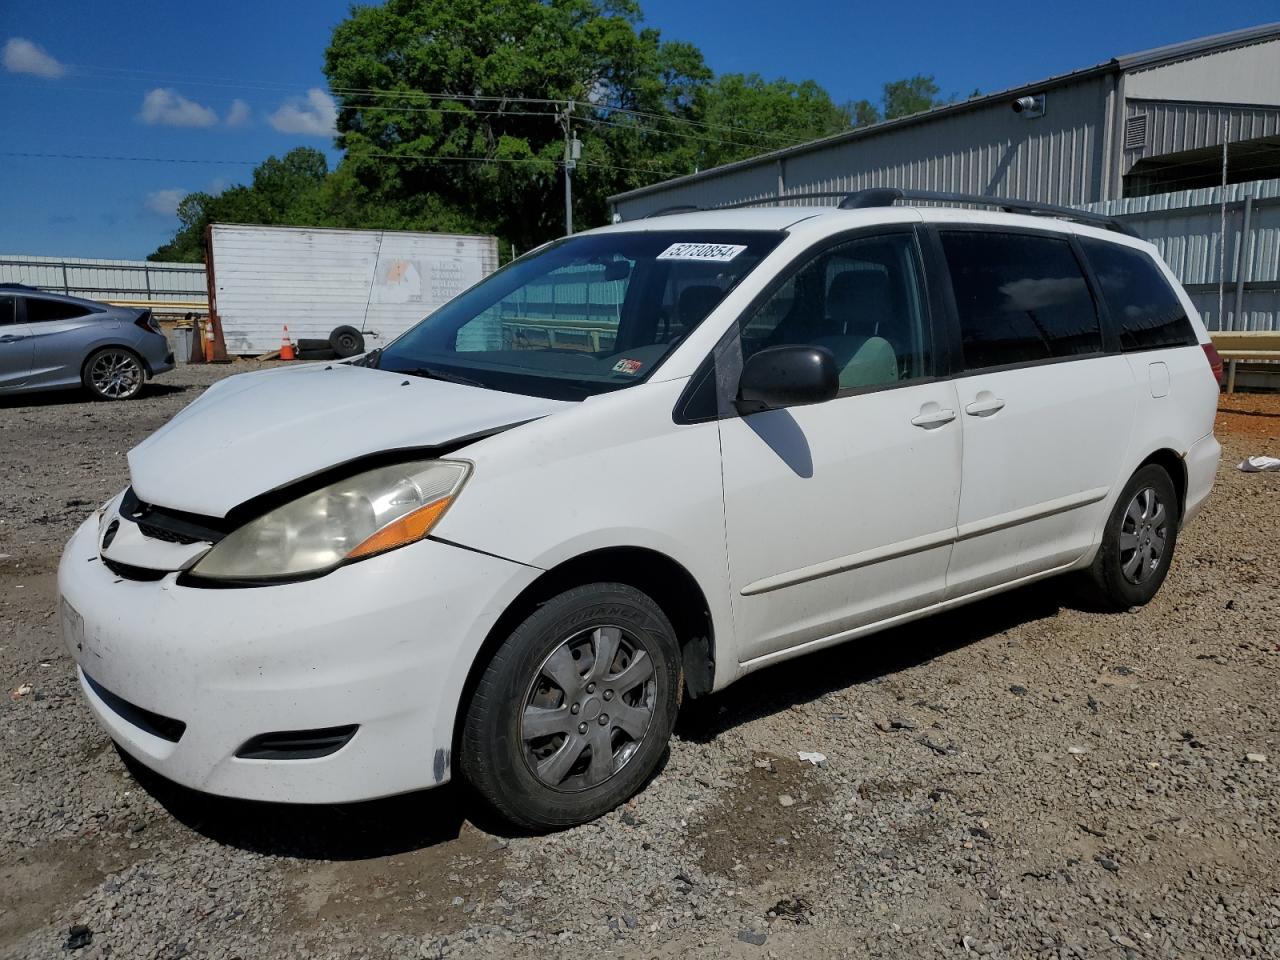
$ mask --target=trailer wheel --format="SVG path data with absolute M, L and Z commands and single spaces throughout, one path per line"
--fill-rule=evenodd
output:
M 336 328 L 329 334 L 329 343 L 338 358 L 343 359 L 358 355 L 365 351 L 364 339 L 360 331 L 351 326 L 345 325 Z

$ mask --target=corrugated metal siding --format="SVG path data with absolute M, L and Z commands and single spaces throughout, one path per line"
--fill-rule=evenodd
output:
M 1085 205 L 1087 209 L 1122 218 L 1142 236 L 1154 244 L 1182 283 L 1189 286 L 1204 285 L 1212 288 L 1189 291 L 1209 329 L 1280 329 L 1280 179 L 1228 185 L 1225 192 L 1227 207 L 1226 248 L 1222 247 L 1222 213 L 1223 189 L 1219 187 L 1120 199 Z M 1241 273 L 1246 284 L 1241 318 L 1234 315 L 1234 305 L 1237 261 L 1242 241 L 1245 247 Z M 1245 195 L 1254 196 L 1248 237 L 1242 239 L 1241 230 Z M 1225 254 L 1225 301 L 1220 315 L 1218 288 Z M 1250 289 L 1250 284 L 1260 285 L 1263 289 Z
M 207 291 L 204 266 L 200 264 L 101 259 L 43 257 L 17 255 L 0 255 L 0 282 L 18 282 L 50 291 L 99 300 L 150 300 L 160 303 L 167 301 L 206 301 Z
M 1224 122 L 1229 143 L 1280 135 L 1280 108 L 1198 103 L 1183 103 L 1128 99 L 1126 108 L 1127 118 L 1147 116 L 1147 135 L 1141 149 L 1125 150 L 1123 171 L 1128 172 L 1138 160 L 1220 145 L 1223 141 Z
M 217 225 L 213 226 L 213 263 L 217 309 L 229 353 L 262 353 L 279 348 L 283 326 L 287 323 L 292 338 L 325 338 L 336 326 L 351 325 L 363 331 L 370 347 L 385 343 L 497 268 L 497 239 L 488 237 L 384 231 L 330 230 L 301 228 Z
M 1272 40 L 1196 56 L 1147 69 L 1133 71 L 1126 75 L 1126 91 L 1133 97 L 1172 100 L 1224 101 L 1234 103 L 1280 105 L 1280 40 Z
M 1045 117 L 1030 120 L 1014 114 L 1005 100 L 962 112 L 941 115 L 932 120 L 829 143 L 820 142 L 780 159 L 771 158 L 688 183 L 617 201 L 622 219 L 634 220 L 667 206 L 687 204 L 709 207 L 776 196 L 781 175 L 784 193 L 847 191 L 877 186 L 894 186 L 1008 196 L 1062 204 L 1080 204 L 1100 197 L 1106 85 L 1099 77 L 1049 90 Z

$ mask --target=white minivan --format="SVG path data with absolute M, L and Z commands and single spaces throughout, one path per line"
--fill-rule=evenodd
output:
M 61 624 L 91 710 L 124 752 L 173 781 L 214 794 L 286 802 L 345 802 L 432 787 L 458 774 L 499 814 L 524 828 L 555 829 L 600 816 L 639 790 L 661 761 L 683 697 L 702 697 L 761 667 L 1037 580 L 1077 570 L 1103 604 L 1121 610 L 1148 602 L 1166 577 L 1178 533 L 1209 494 L 1220 452 L 1213 430 L 1221 364 L 1189 299 L 1151 247 L 1114 222 L 1055 208 L 971 198 L 1005 212 L 893 203 L 956 198 L 878 190 L 852 194 L 837 207 L 791 206 L 669 214 L 586 232 L 544 246 L 488 277 L 382 349 L 351 361 L 297 366 L 231 377 L 216 384 L 128 455 L 131 484 L 84 523 L 67 545 L 59 571 Z

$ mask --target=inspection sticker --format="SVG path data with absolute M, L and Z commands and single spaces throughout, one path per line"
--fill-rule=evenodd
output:
M 727 262 L 732 260 L 746 249 L 746 245 L 686 242 L 673 244 L 657 256 L 656 260 L 693 260 L 717 262 Z
M 632 359 L 621 359 L 612 368 L 614 372 L 632 375 L 636 374 L 640 370 L 643 365 L 643 361 Z

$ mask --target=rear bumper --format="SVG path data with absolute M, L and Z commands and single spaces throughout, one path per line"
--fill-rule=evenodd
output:
M 1194 443 L 1184 456 L 1187 479 L 1186 501 L 1182 521 L 1183 526 L 1192 521 L 1199 513 L 1212 489 L 1221 456 L 1221 446 L 1212 433 Z
M 505 605 L 537 576 L 537 569 L 428 540 L 307 582 L 248 589 L 204 589 L 178 586 L 175 574 L 150 582 L 121 579 L 98 559 L 95 519 L 89 518 L 68 543 L 59 570 L 63 628 L 86 701 L 103 729 L 132 757 L 172 781 L 205 792 L 248 799 L 300 803 L 333 803 L 368 799 L 432 786 L 449 780 L 454 720 L 464 682 L 480 645 Z M 254 738 L 285 732 L 328 730 L 353 727 L 355 733 L 327 755 L 282 759 L 237 757 Z

